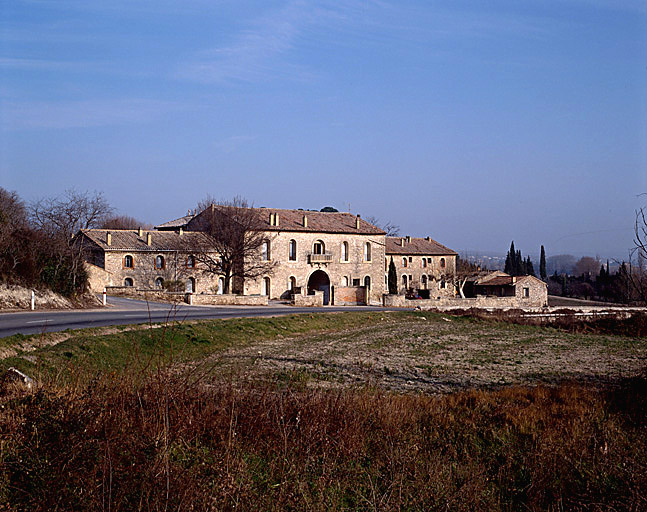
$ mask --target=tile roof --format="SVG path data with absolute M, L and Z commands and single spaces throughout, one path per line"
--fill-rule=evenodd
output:
M 457 255 L 456 252 L 430 238 L 387 237 L 386 238 L 386 254 L 403 255 Z
M 264 231 L 279 231 L 337 233 L 384 235 L 384 231 L 355 215 L 345 212 L 321 212 L 313 211 L 267 208 L 252 208 L 259 216 L 260 229 Z M 278 225 L 270 225 L 270 214 L 278 215 Z M 226 213 L 227 206 L 215 205 L 219 209 Z M 307 216 L 307 227 L 304 227 L 303 217 Z M 359 228 L 356 227 L 356 219 L 359 219 Z
M 137 230 L 88 229 L 80 232 L 84 236 L 102 249 L 108 251 L 146 251 L 155 252 L 180 250 L 181 251 L 189 251 L 197 249 L 201 240 L 205 235 L 199 232 L 190 232 L 184 231 L 182 235 L 175 231 L 150 231 L 144 230 L 141 238 Z M 111 245 L 107 245 L 107 233 L 111 233 Z M 147 245 L 147 235 L 151 234 L 151 245 Z
M 192 215 L 187 215 L 177 219 L 166 222 L 156 226 L 155 227 L 156 230 L 163 230 L 174 229 L 182 227 L 185 227 L 188 222 L 195 216 Z
M 513 284 L 513 280 L 512 276 L 506 275 L 508 276 L 496 276 L 490 279 L 482 281 L 476 282 L 476 286 L 500 286 L 511 285 Z

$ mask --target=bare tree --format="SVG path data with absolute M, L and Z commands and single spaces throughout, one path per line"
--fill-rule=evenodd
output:
M 224 281 L 224 293 L 242 293 L 244 279 L 254 279 L 273 272 L 276 263 L 272 261 L 269 251 L 271 247 L 271 241 L 263 230 L 262 220 L 258 211 L 248 205 L 247 201 L 237 196 L 231 201 L 215 205 L 209 197 L 197 204 L 200 212 L 191 222 L 189 229 L 203 232 L 205 235 L 195 256 L 203 271 L 214 276 L 222 276 Z M 267 243 L 266 252 L 262 251 L 264 243 Z
M 373 216 L 367 216 L 364 220 L 373 225 L 386 232 L 386 236 L 399 236 L 400 232 L 400 227 L 396 225 L 389 221 L 382 223 L 377 217 Z
M 96 191 L 92 194 L 85 192 L 81 193 L 69 188 L 62 196 L 37 200 L 30 205 L 30 215 L 35 227 L 53 237 L 60 237 L 69 240 L 80 230 L 98 227 L 102 220 L 113 213 L 113 209 L 101 193 Z
M 29 212 L 32 223 L 39 232 L 50 241 L 48 248 L 48 259 L 49 263 L 46 269 L 49 276 L 48 280 L 55 283 L 60 283 L 63 275 L 69 276 L 68 285 L 71 290 L 77 290 L 83 287 L 87 278 L 83 265 L 84 255 L 84 248 L 78 237 L 73 237 L 79 230 L 97 227 L 104 218 L 112 214 L 113 210 L 101 193 L 78 192 L 70 188 L 61 196 L 37 200 L 30 205 Z
M 647 304 L 647 207 L 642 207 L 636 213 L 634 228 L 634 247 L 631 254 L 630 270 L 626 273 L 626 277 L 630 290 L 630 294 L 642 304 Z M 633 261 L 635 256 L 635 262 Z
M 144 229 L 152 229 L 152 224 L 141 222 L 133 217 L 124 215 L 114 215 L 106 217 L 100 221 L 98 227 L 103 229 L 126 230 L 138 229 L 140 227 Z
M 28 254 L 25 250 L 25 241 L 29 240 L 30 231 L 28 225 L 27 214 L 25 206 L 23 202 L 19 197 L 16 192 L 9 192 L 0 186 L 0 275 L 6 278 L 15 273 L 17 267 L 28 258 Z

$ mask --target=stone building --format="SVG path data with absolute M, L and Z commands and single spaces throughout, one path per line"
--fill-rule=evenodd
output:
M 164 289 L 170 287 L 182 291 L 216 293 L 218 289 L 218 280 L 204 273 L 198 268 L 193 251 L 204 234 L 196 232 L 187 232 L 180 229 L 175 231 L 122 230 L 88 229 L 77 234 L 75 243 L 84 246 L 91 290 L 98 292 L 107 286 L 124 287 L 139 289 Z
M 456 252 L 430 238 L 414 238 L 408 236 L 404 237 L 386 237 L 385 280 L 388 284 L 388 267 L 392 257 L 396 268 L 398 281 L 398 290 L 402 293 L 409 291 L 417 291 L 423 298 L 432 298 L 453 296 L 455 292 L 452 279 L 448 278 L 456 271 Z
M 359 216 L 341 212 L 325 212 L 264 208 L 252 208 L 258 217 L 258 229 L 265 235 L 259 257 L 274 264 L 272 271 L 255 279 L 245 279 L 242 292 L 246 295 L 266 295 L 272 298 L 287 298 L 293 295 L 309 296 L 321 291 L 323 304 L 358 303 L 381 304 L 385 289 L 381 264 L 385 256 L 385 233 Z M 199 229 L 201 212 L 190 220 L 179 219 L 172 222 L 173 226 L 181 222 L 188 231 Z M 171 222 L 158 228 L 170 229 Z M 226 212 L 226 207 L 213 206 Z

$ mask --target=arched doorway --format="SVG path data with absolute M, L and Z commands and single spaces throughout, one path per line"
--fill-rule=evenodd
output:
M 308 294 L 314 294 L 315 289 L 324 293 L 323 302 L 324 305 L 328 305 L 330 298 L 330 282 L 329 277 L 323 270 L 317 270 L 310 275 L 308 282 Z

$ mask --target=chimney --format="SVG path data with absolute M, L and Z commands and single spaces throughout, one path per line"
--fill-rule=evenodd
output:
M 151 240 L 152 238 L 151 233 L 147 233 L 147 245 L 150 246 L 151 244 Z
M 426 239 L 427 241 L 431 241 L 431 240 L 430 236 L 427 236 Z
M 179 229 L 179 236 L 182 236 L 183 234 L 183 229 L 181 226 Z
M 277 212 L 275 215 L 275 226 L 279 226 L 279 215 Z
M 403 238 L 400 240 L 400 243 L 401 247 L 404 247 L 404 244 L 405 242 Z
M 106 237 L 106 242 L 108 246 L 111 246 L 112 239 L 112 235 L 111 232 L 107 232 Z
M 275 214 L 271 213 L 269 215 L 269 225 L 272 226 L 274 225 L 274 215 Z
M 141 237 L 143 236 L 143 231 L 142 227 L 139 227 L 138 230 L 138 236 Z
M 360 217 L 359 213 L 356 217 L 355 221 L 355 225 L 356 229 L 359 229 L 360 227 Z
M 409 245 L 411 242 L 411 238 L 410 236 L 406 236 L 406 240 Z
M 307 229 L 307 215 L 303 215 L 303 227 L 306 227 Z

